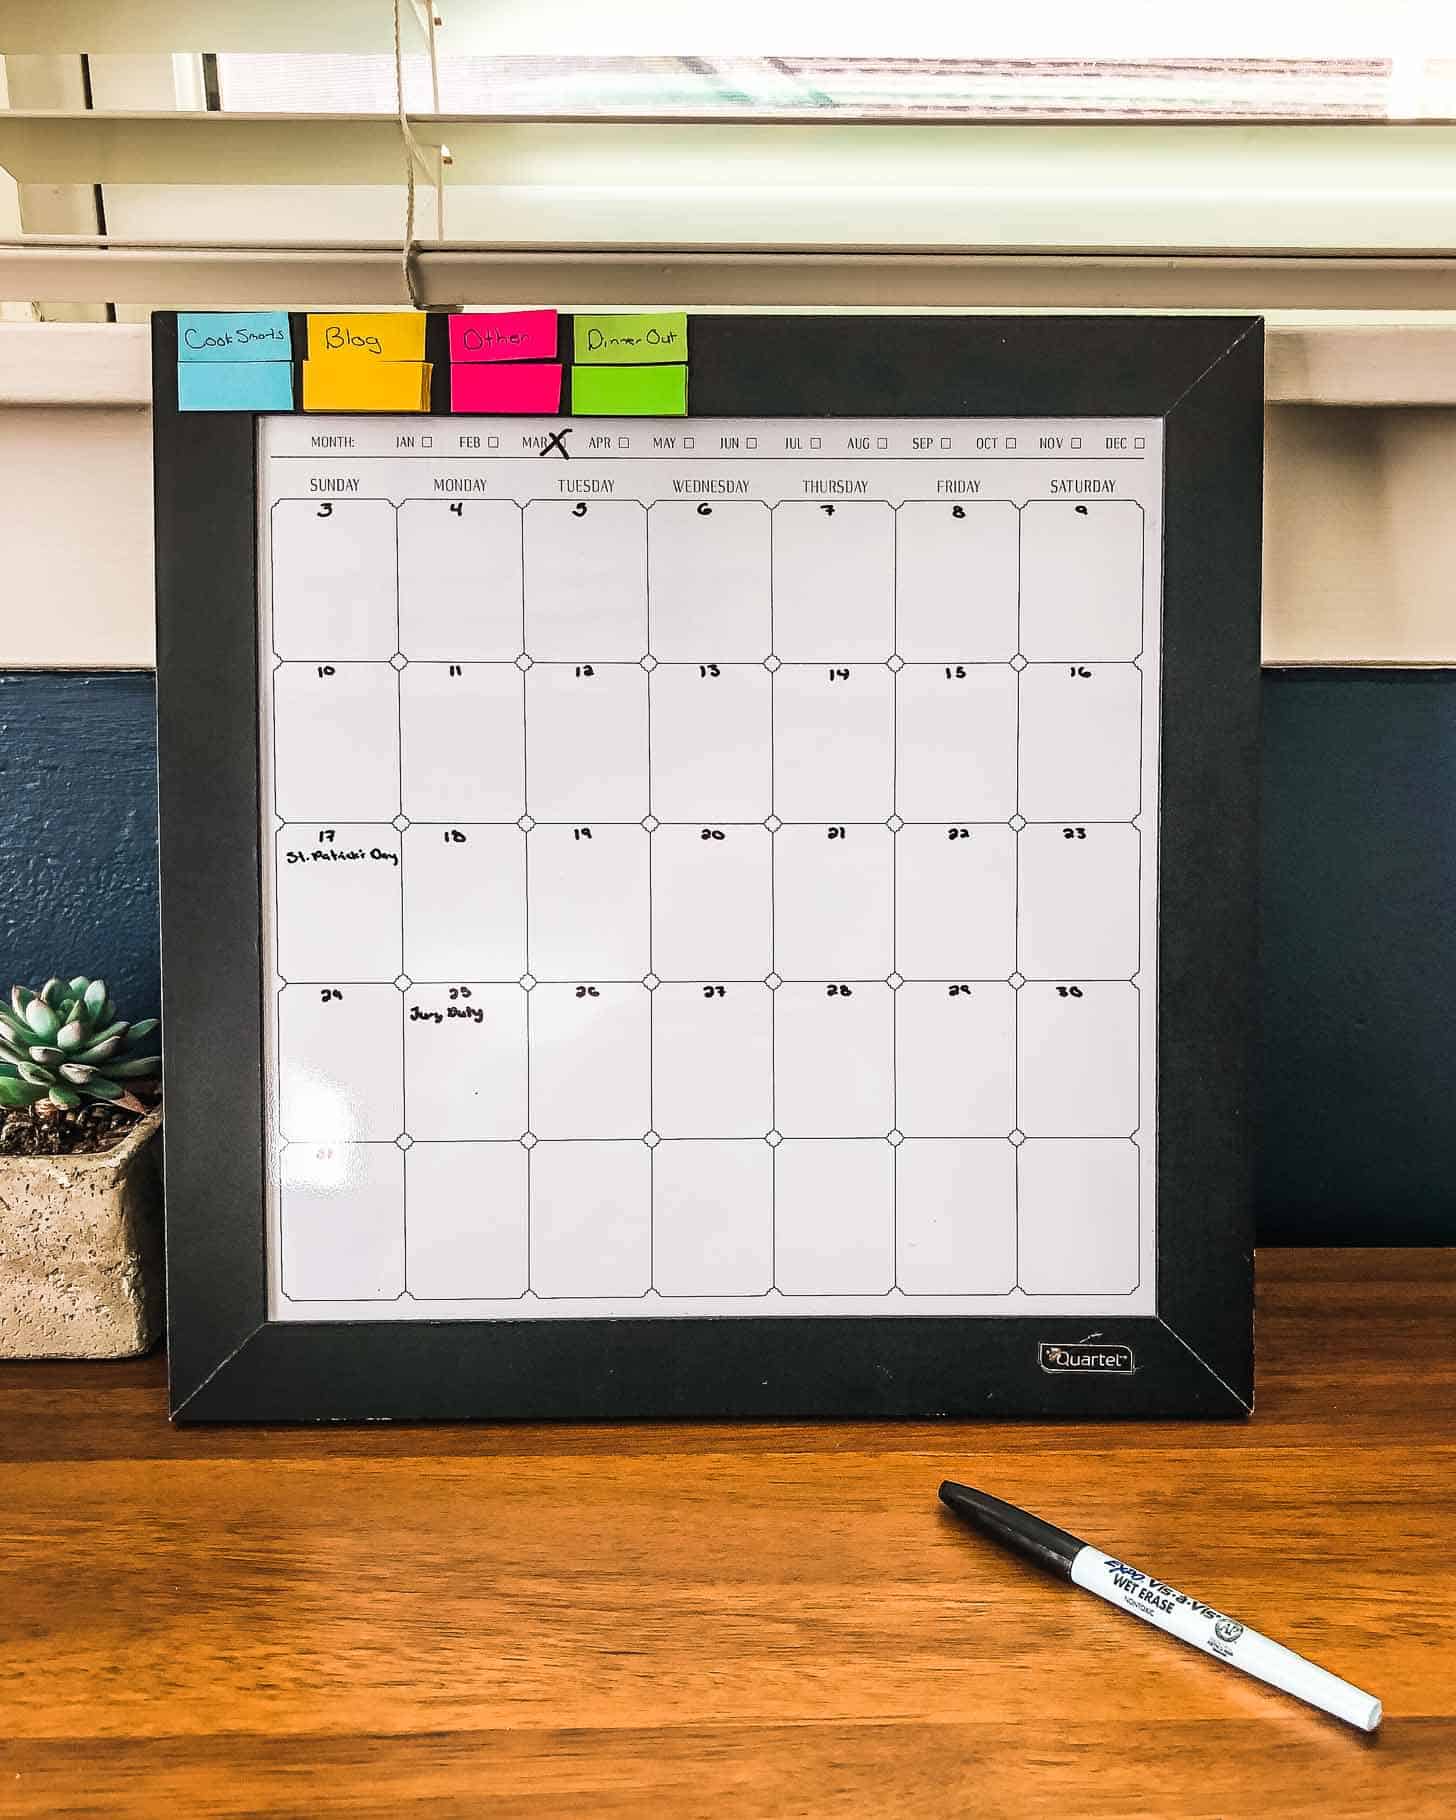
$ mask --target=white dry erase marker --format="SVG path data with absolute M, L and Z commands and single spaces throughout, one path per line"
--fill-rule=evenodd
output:
M 982 1533 L 1101 1598 L 1213 1656 L 1369 1733 L 1381 1723 L 1382 1705 L 1378 1699 L 1226 1615 L 1011 1504 L 949 1480 L 942 1483 L 939 1495 L 944 1504 Z

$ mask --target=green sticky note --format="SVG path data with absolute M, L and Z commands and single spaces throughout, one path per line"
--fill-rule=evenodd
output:
M 576 363 L 610 365 L 682 363 L 687 360 L 687 318 L 683 312 L 643 314 L 579 315 L 574 318 L 574 356 Z
M 576 367 L 571 372 L 571 409 L 575 415 L 598 416 L 684 416 L 687 411 L 687 369 L 681 366 L 650 367 Z

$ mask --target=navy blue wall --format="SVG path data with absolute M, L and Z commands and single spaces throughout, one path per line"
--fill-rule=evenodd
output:
M 1268 1243 L 1456 1243 L 1456 672 L 1271 672 L 1265 678 L 1265 753 L 1263 1029 L 1258 1200 L 1260 1237 Z M 150 675 L 0 674 L 0 973 L 36 983 L 49 972 L 101 971 L 124 1009 L 143 1016 L 158 1008 L 153 685 Z
M 17 672 L 0 677 L 0 991 L 16 981 L 36 986 L 53 972 L 69 977 L 82 972 L 105 977 L 122 1014 L 141 1019 L 158 1011 L 155 735 L 153 677 L 141 673 L 75 674 Z
M 1267 1242 L 1456 1243 L 1456 672 L 1324 671 L 1266 673 L 1264 695 L 1263 1028 L 1258 1197 L 1261 1237 Z

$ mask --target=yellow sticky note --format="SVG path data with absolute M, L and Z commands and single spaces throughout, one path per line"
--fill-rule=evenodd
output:
M 425 350 L 425 315 L 414 312 L 394 313 L 361 313 L 309 314 L 307 328 L 307 358 L 312 361 L 341 358 L 375 363 L 423 361 Z
M 432 366 L 426 362 L 374 362 L 326 359 L 321 361 L 305 360 L 302 369 L 302 395 L 304 412 L 357 411 L 422 412 L 429 410 Z

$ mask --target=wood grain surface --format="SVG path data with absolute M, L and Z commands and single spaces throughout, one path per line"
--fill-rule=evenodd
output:
M 171 1430 L 165 1417 L 162 1363 L 0 1367 L 0 1815 L 211 1816 L 832 1816 L 1074 1816 L 1078 1819 L 1450 1815 L 1456 1798 L 1456 1251 L 1272 1251 L 1260 1254 L 1258 1410 L 1248 1424 L 901 1424 Z M 1387 1721 L 1369 1740 L 993 1550 L 940 1511 L 934 1494 L 947 1475 L 1022 1503 L 1239 1616 L 1384 1698 Z

